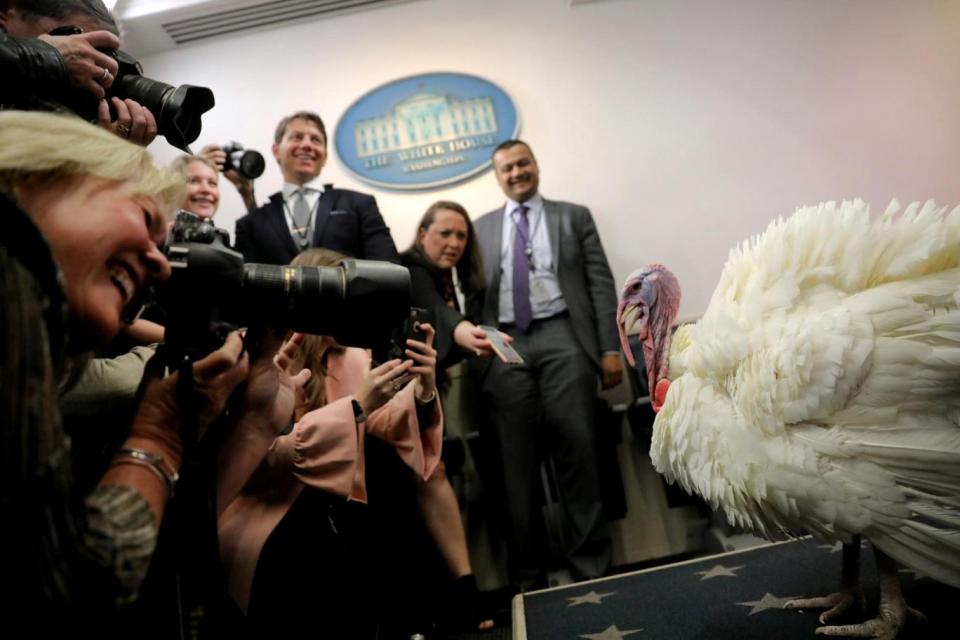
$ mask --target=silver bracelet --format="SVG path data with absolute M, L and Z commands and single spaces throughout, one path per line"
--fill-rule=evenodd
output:
M 167 461 L 163 455 L 155 453 L 139 448 L 119 448 L 114 455 L 110 465 L 131 464 L 148 468 L 162 481 L 168 490 L 168 494 L 172 497 L 176 484 L 179 479 L 179 474 Z
M 418 396 L 416 399 L 417 403 L 421 405 L 426 405 L 432 403 L 436 399 L 437 395 L 436 386 L 432 390 L 430 397 L 425 400 L 421 400 Z

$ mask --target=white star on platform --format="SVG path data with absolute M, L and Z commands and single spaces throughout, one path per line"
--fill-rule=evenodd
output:
M 588 593 L 580 596 L 566 598 L 571 602 L 566 606 L 571 607 L 583 604 L 601 604 L 601 600 L 604 598 L 615 594 L 613 593 L 599 593 L 592 591 Z
M 801 597 L 802 596 L 776 597 L 769 593 L 765 593 L 761 600 L 736 603 L 741 606 L 748 606 L 752 608 L 748 615 L 752 615 L 770 609 L 782 609 L 785 603 Z
M 615 625 L 609 627 L 601 633 L 597 634 L 583 634 L 578 637 L 590 640 L 622 640 L 625 636 L 634 634 L 643 630 L 641 629 L 620 631 Z
M 727 567 L 723 565 L 716 565 L 709 570 L 696 572 L 697 575 L 701 575 L 701 581 L 717 577 L 722 577 L 726 576 L 731 577 L 739 577 L 735 572 L 743 568 L 743 565 L 734 567 Z

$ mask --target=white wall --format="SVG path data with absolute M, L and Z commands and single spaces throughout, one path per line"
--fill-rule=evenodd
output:
M 522 118 L 521 136 L 532 144 L 540 164 L 544 196 L 584 203 L 593 209 L 618 285 L 633 268 L 654 260 L 672 266 L 685 288 L 684 315 L 703 311 L 730 247 L 801 204 L 860 196 L 881 212 L 892 197 L 959 204 L 960 151 L 960 2 L 951 0 L 610 0 L 570 6 L 569 0 L 424 0 L 188 47 L 143 59 L 146 74 L 168 82 L 206 85 L 215 91 L 218 106 L 204 118 L 204 129 L 198 144 L 235 139 L 268 155 L 273 127 L 281 116 L 303 107 L 320 112 L 332 133 L 338 119 L 356 98 L 382 83 L 407 75 L 433 71 L 456 71 L 480 75 L 502 86 L 514 100 Z M 415 194 L 379 191 L 353 179 L 334 157 L 322 174 L 325 181 L 375 194 L 400 249 L 407 247 L 421 212 L 436 198 L 455 199 L 476 216 L 503 202 L 491 172 L 449 189 Z M 231 229 L 243 206 L 227 184 L 218 223 Z M 279 188 L 282 177 L 271 160 L 256 189 L 261 200 Z M 177 152 L 161 141 L 153 145 L 160 159 L 172 158 Z

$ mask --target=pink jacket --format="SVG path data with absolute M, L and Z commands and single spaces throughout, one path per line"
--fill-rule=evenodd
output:
M 355 423 L 351 395 L 360 385 L 371 363 L 367 351 L 347 347 L 343 352 L 330 354 L 325 386 L 328 403 L 323 407 L 307 413 L 294 427 L 291 433 L 276 439 L 254 476 L 248 481 L 243 491 L 222 513 L 218 525 L 221 555 L 231 596 L 246 611 L 257 561 L 267 538 L 289 509 L 305 485 L 366 503 L 363 445 L 365 432 L 393 444 L 401 458 L 420 477 L 427 479 L 439 464 L 442 439 L 442 414 L 439 402 L 434 403 L 434 412 L 429 424 L 417 425 L 414 383 L 410 383 L 363 423 Z

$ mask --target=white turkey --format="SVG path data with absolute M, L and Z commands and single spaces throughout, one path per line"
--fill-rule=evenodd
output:
M 793 601 L 787 606 L 828 608 L 819 620 L 825 624 L 854 604 L 864 605 L 858 566 L 860 535 L 872 541 L 880 575 L 881 600 L 878 616 L 862 624 L 819 627 L 817 634 L 894 638 L 909 616 L 922 616 L 904 603 L 897 576 L 897 562 L 956 588 L 960 583 L 960 206 L 949 213 L 931 203 L 910 205 L 903 213 L 895 202 L 883 216 L 872 220 L 867 204 L 857 201 L 803 208 L 732 251 L 705 313 L 699 321 L 671 332 L 680 306 L 678 280 L 662 265 L 649 265 L 630 274 L 622 290 L 617 316 L 625 353 L 635 365 L 626 336 L 636 333 L 641 343 L 656 416 L 650 454 L 657 471 L 722 511 L 730 522 L 772 539 L 809 534 L 844 542 L 844 564 L 840 592 L 826 597 Z

